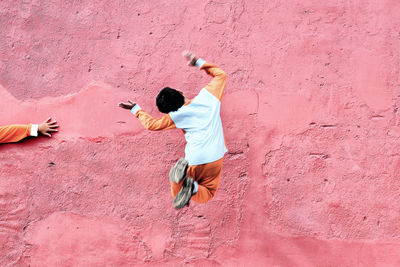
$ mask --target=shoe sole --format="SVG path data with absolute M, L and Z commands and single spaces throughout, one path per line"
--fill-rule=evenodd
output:
M 186 178 L 180 191 L 176 196 L 174 200 L 174 205 L 175 209 L 181 209 L 187 205 L 188 205 L 189 202 L 192 196 L 192 191 L 193 183 L 194 183 L 193 179 L 189 177 L 190 178 Z
M 186 173 L 188 166 L 188 162 L 183 158 L 182 158 L 178 160 L 178 161 L 175 165 L 170 171 L 169 176 L 169 180 L 175 183 L 179 183 L 182 179 L 186 177 Z

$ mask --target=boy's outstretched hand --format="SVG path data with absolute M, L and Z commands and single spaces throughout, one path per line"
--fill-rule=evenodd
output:
M 129 102 L 127 103 L 121 102 L 119 103 L 119 107 L 126 109 L 127 109 L 131 110 L 136 104 L 136 103 L 130 100 L 126 100 Z
M 47 120 L 38 125 L 38 132 L 46 136 L 51 137 L 51 132 L 55 132 L 59 131 L 56 129 L 59 127 L 56 121 L 52 121 L 50 116 Z
M 191 52 L 187 50 L 186 50 L 181 54 L 188 60 L 187 65 L 192 66 L 194 66 L 198 58 Z

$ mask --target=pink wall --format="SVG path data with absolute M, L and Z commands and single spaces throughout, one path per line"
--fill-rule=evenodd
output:
M 75 1 L 8 0 L 0 2 L 0 124 L 38 122 L 51 115 L 63 126 L 53 139 L 40 138 L 16 144 L 0 146 L 0 266 L 7 266 L 225 266 L 400 266 L 400 119 L 398 109 L 400 102 L 400 2 L 395 0 L 363 1 L 328 0 L 212 1 L 189 0 L 173 1 Z M 173 210 L 167 175 L 174 162 L 183 155 L 184 140 L 179 130 L 153 133 L 145 131 L 134 117 L 116 106 L 119 101 L 131 97 L 152 114 L 159 115 L 154 106 L 154 97 L 163 86 L 179 88 L 192 98 L 210 79 L 198 70 L 187 67 L 180 54 L 186 48 L 221 66 L 228 76 L 222 115 L 229 152 L 225 158 L 224 173 L 216 197 L 206 205 L 192 203 L 190 208 L 179 211 Z

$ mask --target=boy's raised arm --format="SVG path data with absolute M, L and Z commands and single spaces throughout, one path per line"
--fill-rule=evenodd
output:
M 201 58 L 197 58 L 195 55 L 190 52 L 185 51 L 183 54 L 188 61 L 188 65 L 197 67 L 200 69 L 204 69 L 208 75 L 212 76 L 213 78 L 209 84 L 205 88 L 207 90 L 221 101 L 224 92 L 226 81 L 226 75 L 224 71 L 215 65 L 207 62 Z

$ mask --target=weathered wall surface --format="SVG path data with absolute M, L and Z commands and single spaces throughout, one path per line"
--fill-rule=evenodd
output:
M 226 1 L 37 1 L 8 0 L 0 2 L 0 124 L 38 122 L 49 116 L 54 116 L 62 127 L 52 139 L 42 138 L 0 146 L 0 266 L 344 266 L 400 266 L 400 121 L 398 109 L 400 102 L 400 2 L 395 0 L 366 1 L 318 0 Z M 192 98 L 210 79 L 196 69 L 187 67 L 180 54 L 187 48 L 222 67 L 228 75 L 222 115 L 229 152 L 225 158 L 224 173 L 216 197 L 206 205 L 193 204 L 180 212 L 173 210 L 167 176 L 169 169 L 183 153 L 184 143 L 182 132 L 176 130 L 154 133 L 146 132 L 133 116 L 117 107 L 118 102 L 130 97 L 155 116 L 159 115 L 154 106 L 154 97 L 163 86 L 179 88 Z

